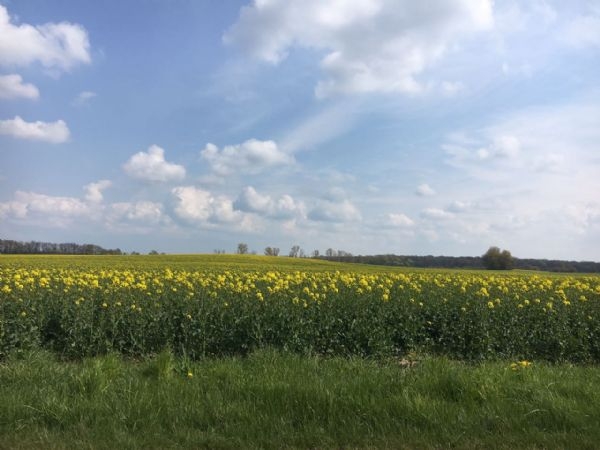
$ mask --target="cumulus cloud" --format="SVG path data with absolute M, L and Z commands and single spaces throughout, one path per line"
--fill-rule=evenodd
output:
M 70 132 L 66 124 L 62 119 L 54 122 L 44 122 L 40 121 L 32 122 L 27 122 L 19 116 L 15 116 L 15 119 L 0 120 L 0 134 L 8 135 L 20 139 L 49 142 L 50 143 L 62 143 L 67 142 L 70 136 Z
M 80 199 L 72 197 L 52 196 L 32 192 L 18 191 L 15 194 L 15 198 L 14 202 L 21 205 L 20 209 L 27 212 L 22 217 L 30 213 L 39 213 L 51 216 L 57 216 L 71 218 L 85 216 L 89 214 L 90 210 L 89 206 Z
M 103 195 L 102 191 L 106 189 L 112 185 L 111 180 L 100 180 L 100 181 L 88 184 L 84 188 L 86 192 L 85 198 L 90 202 L 97 203 L 103 201 Z
M 56 23 L 50 23 L 34 26 L 27 24 L 15 24 L 11 19 L 6 8 L 0 4 L 0 65 L 9 67 L 29 65 L 33 63 L 40 63 L 44 68 L 60 71 L 68 71 L 76 65 L 90 63 L 91 59 L 89 51 L 90 47 L 87 32 L 81 25 L 66 22 Z
M 140 201 L 136 202 L 119 202 L 109 205 L 107 213 L 107 217 L 110 222 L 127 220 L 154 224 L 161 222 L 169 221 L 163 212 L 163 205 L 160 203 L 149 201 Z
M 427 184 L 422 184 L 417 187 L 417 188 L 415 192 L 418 196 L 424 196 L 422 197 L 428 196 L 432 196 L 436 194 L 435 190 L 432 188 Z
M 415 223 L 414 221 L 404 214 L 400 213 L 396 214 L 397 213 L 392 213 L 388 215 L 389 223 L 395 227 L 406 228 L 413 227 Z
M 25 218 L 27 215 L 27 204 L 21 202 L 15 201 L 10 201 L 6 202 L 0 202 L 0 218 L 4 219 L 8 217 L 13 217 L 21 219 Z
M 85 196 L 81 198 L 66 196 L 55 196 L 33 192 L 17 191 L 11 200 L 6 202 L 0 202 L 0 219 L 14 219 L 21 223 L 40 226 L 71 227 L 75 224 L 97 225 L 123 231 L 147 232 L 154 227 L 172 225 L 172 220 L 164 211 L 163 204 L 156 202 L 148 201 L 105 203 L 101 192 L 112 184 L 109 180 L 102 180 L 84 186 Z
M 361 215 L 357 207 L 348 200 L 344 200 L 340 202 L 336 202 L 327 200 L 321 200 L 308 212 L 308 218 L 314 221 L 327 222 L 355 222 L 361 220 Z
M 248 212 L 257 213 L 268 217 L 280 219 L 287 219 L 304 215 L 304 204 L 293 199 L 290 195 L 285 194 L 274 200 L 271 196 L 258 193 L 251 185 L 244 188 L 234 203 L 234 207 L 238 210 Z
M 238 172 L 255 174 L 276 166 L 289 165 L 295 162 L 294 157 L 280 150 L 274 141 L 262 141 L 254 139 L 250 139 L 241 144 L 225 146 L 221 151 L 216 145 L 209 142 L 201 152 L 201 158 L 208 162 L 214 172 L 219 175 L 223 176 Z
M 21 76 L 17 74 L 11 74 L 7 75 L 0 75 L 0 99 L 11 99 L 20 98 L 35 99 L 39 98 L 39 91 L 35 85 L 28 83 L 23 83 L 23 80 Z
M 164 155 L 164 149 L 156 145 L 151 145 L 146 153 L 142 151 L 135 154 L 123 165 L 124 171 L 133 178 L 140 180 L 154 182 L 164 182 L 184 179 L 187 172 L 183 166 L 172 163 L 166 161 Z
M 209 227 L 221 224 L 229 224 L 240 229 L 248 231 L 252 229 L 255 225 L 247 215 L 235 209 L 232 200 L 226 196 L 222 195 L 214 195 L 210 192 L 193 186 L 180 186 L 172 189 L 171 193 L 175 198 L 175 212 L 178 217 L 192 223 Z
M 414 94 L 424 90 L 424 85 L 416 78 L 443 56 L 449 47 L 464 37 L 493 26 L 492 0 L 437 0 L 424 4 L 410 0 L 339 0 L 324 2 L 320 0 L 272 0 L 256 1 L 250 6 L 242 7 L 238 21 L 224 35 L 224 43 L 235 45 L 255 58 L 277 64 L 287 57 L 290 50 L 296 46 L 324 51 L 325 55 L 321 61 L 321 67 L 327 76 L 316 86 L 316 96 L 324 97 L 339 93 L 397 92 Z

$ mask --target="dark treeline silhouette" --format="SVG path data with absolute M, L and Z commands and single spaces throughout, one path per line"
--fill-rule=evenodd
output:
M 379 265 L 424 268 L 448 268 L 481 269 L 485 268 L 482 257 L 466 257 L 435 256 L 399 255 L 387 254 L 382 255 L 334 256 L 318 256 L 319 259 L 331 261 L 357 263 Z M 513 268 L 518 269 L 536 270 L 558 272 L 600 273 L 600 263 L 587 261 L 570 261 L 539 259 L 525 259 L 513 258 Z
M 23 242 L 11 240 L 4 240 L 0 239 L 0 254 L 49 254 L 100 255 L 120 255 L 124 253 L 119 249 L 105 249 L 97 245 L 91 244 L 61 243 L 53 243 L 32 241 L 30 242 Z

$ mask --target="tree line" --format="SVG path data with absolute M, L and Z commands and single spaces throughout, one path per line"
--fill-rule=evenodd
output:
M 403 267 L 430 268 L 492 269 L 496 270 L 516 268 L 515 269 L 579 273 L 600 273 L 600 263 L 589 261 L 574 261 L 522 258 L 515 258 L 506 250 L 501 251 L 498 247 L 491 247 L 483 256 L 468 256 L 454 257 L 450 256 L 381 254 L 377 255 L 354 255 L 345 251 L 328 248 L 322 255 L 319 250 L 314 250 L 308 255 L 299 245 L 293 245 L 287 255 L 288 257 L 313 258 L 341 262 Z M 25 242 L 12 240 L 0 239 L 0 254 L 59 254 L 70 255 L 126 255 L 119 248 L 113 249 L 106 249 L 94 244 L 54 243 L 35 241 Z M 236 250 L 237 254 L 256 254 L 255 250 L 250 252 L 247 243 L 239 243 Z M 276 257 L 280 255 L 280 248 L 268 246 L 264 250 L 264 255 Z M 226 250 L 215 250 L 215 253 L 224 254 Z M 159 254 L 155 249 L 148 254 Z M 130 254 L 139 255 L 138 251 Z
M 12 240 L 6 240 L 0 239 L 0 254 L 65 254 L 72 255 L 120 255 L 124 253 L 119 249 L 105 249 L 97 245 L 93 244 L 59 243 L 42 242 L 36 241 L 24 242 Z
M 319 256 L 320 259 L 332 261 L 403 267 L 463 269 L 501 269 L 504 267 L 492 267 L 486 266 L 484 256 L 464 256 L 460 257 L 442 256 L 432 256 L 383 254 L 379 255 L 337 256 Z M 535 270 L 555 272 L 588 273 L 600 273 L 600 263 L 588 261 L 573 261 L 538 259 L 525 259 L 512 257 L 508 269 L 512 268 L 526 270 Z

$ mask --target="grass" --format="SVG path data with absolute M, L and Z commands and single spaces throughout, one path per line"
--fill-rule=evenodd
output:
M 442 358 L 422 358 L 412 365 L 405 361 L 304 357 L 262 349 L 245 358 L 207 359 L 195 362 L 175 358 L 166 351 L 149 360 L 131 361 L 112 355 L 75 362 L 63 362 L 46 352 L 32 352 L 0 364 L 0 449 L 60 448 L 278 448 L 571 448 L 596 448 L 600 438 L 600 367 L 534 364 L 527 369 L 511 370 L 509 361 L 471 365 Z

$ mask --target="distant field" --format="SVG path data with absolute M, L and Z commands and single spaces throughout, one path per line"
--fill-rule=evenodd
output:
M 600 362 L 600 276 L 559 276 L 538 273 L 395 269 L 283 257 L 216 255 L 176 255 L 172 256 L 8 256 L 0 257 L 0 357 L 40 347 L 73 359 L 113 352 L 136 356 L 150 355 L 167 348 L 192 359 L 208 356 L 241 355 L 267 346 L 302 354 L 381 357 L 400 356 L 413 351 L 473 361 L 500 358 L 541 359 L 552 361 Z

